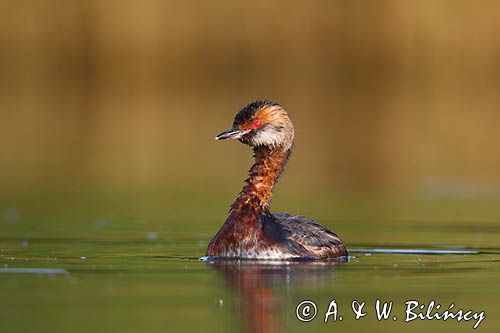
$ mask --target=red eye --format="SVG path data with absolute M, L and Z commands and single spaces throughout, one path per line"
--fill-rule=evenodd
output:
M 261 120 L 255 120 L 254 123 L 254 128 L 258 128 L 259 127 L 263 125 L 261 124 L 263 124 Z

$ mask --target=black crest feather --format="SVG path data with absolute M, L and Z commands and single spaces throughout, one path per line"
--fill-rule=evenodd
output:
M 265 107 L 274 106 L 278 106 L 279 104 L 275 102 L 267 100 L 259 100 L 261 101 L 256 101 L 249 104 L 239 111 L 234 120 L 233 125 L 237 125 L 245 123 L 251 120 L 257 111 Z

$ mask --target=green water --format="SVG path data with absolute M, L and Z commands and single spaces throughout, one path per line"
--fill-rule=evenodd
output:
M 313 216 L 339 233 L 353 251 L 347 263 L 291 263 L 287 265 L 274 265 L 270 263 L 226 262 L 212 263 L 198 260 L 203 254 L 208 242 L 223 221 L 226 209 L 219 204 L 228 200 L 227 196 L 163 196 L 158 194 L 123 196 L 110 193 L 105 197 L 78 193 L 47 196 L 4 196 L 1 201 L 0 244 L 0 332 L 234 332 L 238 331 L 301 332 L 361 331 L 407 332 L 471 332 L 475 321 L 415 320 L 405 324 L 405 301 L 414 300 L 427 304 L 433 299 L 445 309 L 453 302 L 456 309 L 484 311 L 486 316 L 476 331 L 497 332 L 500 325 L 500 273 L 500 227 L 499 210 L 494 201 L 424 202 L 397 200 L 377 201 L 351 198 L 326 204 L 330 199 L 307 201 L 289 198 L 276 202 L 277 207 L 300 207 L 301 212 Z M 305 299 L 317 303 L 318 315 L 312 322 L 300 322 L 295 316 L 296 306 Z M 377 321 L 375 313 L 376 299 L 395 303 L 389 320 Z M 452 251 L 446 254 L 371 253 L 373 249 L 419 249 Z M 324 314 L 331 300 L 336 300 L 342 321 L 323 323 Z M 365 317 L 355 321 L 351 306 L 352 300 L 365 301 Z M 472 251 L 465 254 L 453 251 Z

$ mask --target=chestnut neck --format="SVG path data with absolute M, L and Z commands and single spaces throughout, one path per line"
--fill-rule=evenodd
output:
M 235 202 L 231 207 L 233 211 L 251 210 L 258 213 L 263 212 L 268 212 L 273 193 L 274 187 L 283 171 L 286 164 L 291 154 L 291 148 L 286 150 L 282 149 L 273 149 L 263 146 L 253 148 L 254 153 L 255 163 L 249 171 L 249 177 L 245 180 L 246 184 L 243 188 Z

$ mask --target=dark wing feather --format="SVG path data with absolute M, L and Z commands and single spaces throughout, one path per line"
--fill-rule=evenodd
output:
M 333 231 L 309 218 L 298 215 L 291 215 L 283 213 L 273 213 L 272 215 L 275 221 L 283 232 L 285 238 L 301 245 L 320 258 L 336 257 L 341 256 L 347 256 L 347 251 L 344 244 L 340 239 Z

